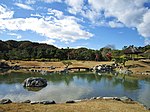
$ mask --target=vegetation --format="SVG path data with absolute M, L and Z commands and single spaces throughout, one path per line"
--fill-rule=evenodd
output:
M 62 61 L 62 62 L 65 66 L 65 68 L 68 68 L 71 64 L 72 66 L 72 62 L 68 61 Z
M 119 57 L 121 58 L 115 58 L 114 60 L 116 64 L 122 64 L 125 68 L 125 63 L 127 60 L 127 58 L 123 57 Z
M 0 62 L 0 68 L 8 68 L 10 66 L 8 64 L 4 62 Z
M 69 47 L 65 49 L 64 48 L 60 49 L 52 45 L 43 44 L 27 41 L 13 41 L 15 40 L 1 41 L 0 39 L 0 59 L 11 60 L 28 60 L 47 61 L 51 61 L 70 60 L 88 60 L 105 61 L 115 59 L 117 58 L 117 60 L 123 56 L 124 56 L 124 52 L 127 48 L 131 47 L 135 47 L 134 46 L 126 46 L 121 50 L 119 50 L 112 48 L 109 46 L 102 48 L 99 50 L 88 49 L 86 48 L 70 49 Z M 150 58 L 150 52 L 149 54 L 150 49 L 150 45 L 148 45 L 144 47 L 136 47 L 136 48 L 142 52 L 139 57 L 142 58 Z M 129 56 L 125 56 L 125 58 L 129 59 Z

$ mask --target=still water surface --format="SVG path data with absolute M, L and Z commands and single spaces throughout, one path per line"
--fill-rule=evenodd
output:
M 60 74 L 46 74 L 48 75 L 25 73 L 11 73 L 4 75 L 0 75 L 0 99 L 5 98 L 9 98 L 13 101 L 22 101 L 30 99 L 32 101 L 50 100 L 54 100 L 58 103 L 59 102 L 64 102 L 68 100 L 70 100 L 88 98 L 100 96 L 119 96 L 117 97 L 127 96 L 135 100 L 140 102 L 149 107 L 150 107 L 150 79 L 142 80 L 138 79 L 128 78 L 122 79 L 122 76 L 115 77 L 107 74 L 104 74 L 101 76 L 97 74 L 91 73 L 82 73 Z M 48 85 L 44 88 L 42 88 L 38 90 L 27 89 L 23 88 L 22 83 L 26 78 L 31 77 L 31 76 L 42 77 L 48 80 Z

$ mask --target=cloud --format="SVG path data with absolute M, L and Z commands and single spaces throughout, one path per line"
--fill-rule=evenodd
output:
M 36 2 L 36 0 L 26 0 L 26 2 L 24 3 L 29 4 L 35 4 Z
M 148 3 L 150 3 L 150 1 L 148 0 L 110 0 L 112 1 L 106 0 L 88 0 L 85 4 L 85 1 L 83 0 L 78 0 L 77 3 L 74 3 L 70 0 L 65 0 L 69 2 L 66 2 L 69 8 L 71 8 L 67 11 L 73 14 L 79 14 L 86 18 L 88 18 L 93 24 L 103 26 L 108 26 L 112 28 L 121 27 L 136 28 L 139 34 L 146 38 L 149 38 L 150 38 L 150 9 L 143 4 Z M 74 10 L 78 7 L 79 10 Z M 147 40 L 149 39 L 145 39 Z
M 61 2 L 61 0 L 40 0 L 47 3 L 57 2 Z
M 143 19 L 141 20 L 143 20 L 138 26 L 137 24 L 137 29 L 142 36 L 146 37 L 150 37 L 150 9 L 148 12 L 143 15 Z
M 8 35 L 15 36 L 16 36 L 17 39 L 21 39 L 23 37 L 21 35 L 14 33 L 8 33 Z
M 35 10 L 33 8 L 27 5 L 19 3 L 17 3 L 13 4 L 23 9 L 30 10 Z
M 62 11 L 60 11 L 49 8 L 48 11 L 48 13 L 46 14 L 52 15 L 60 19 L 61 18 L 65 17 L 64 16 Z
M 56 41 L 53 39 L 48 39 L 44 41 L 37 41 L 40 43 L 46 43 L 51 45 L 55 43 Z
M 144 40 L 145 44 L 146 45 L 150 45 L 150 39 L 149 38 L 145 38 L 145 42 Z
M 68 11 L 73 14 L 75 14 L 81 11 L 83 6 L 84 2 L 83 0 L 65 0 L 65 3 L 69 5 Z
M 5 6 L 0 5 L 0 19 L 12 18 L 14 13 L 15 12 L 10 10 Z
M 29 30 L 41 35 L 42 36 L 47 37 L 50 39 L 47 41 L 44 42 L 53 43 L 57 40 L 59 40 L 62 42 L 66 42 L 64 43 L 71 42 L 75 42 L 76 40 L 83 39 L 88 39 L 93 36 L 93 34 L 85 30 L 83 26 L 78 23 L 78 22 L 82 22 L 81 21 L 73 16 L 67 16 L 63 14 L 63 12 L 56 10 L 50 9 L 49 8 L 47 12 L 48 16 L 40 18 L 32 17 L 28 18 L 24 18 L 6 19 L 0 19 L 0 29 L 4 30 L 5 29 L 9 30 L 10 31 L 19 31 L 17 30 L 25 31 L 29 31 Z
M 39 14 L 35 13 L 37 14 L 31 14 L 32 17 L 38 17 L 42 18 L 43 16 Z

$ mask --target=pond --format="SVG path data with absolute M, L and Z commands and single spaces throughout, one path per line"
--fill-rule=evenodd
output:
M 62 102 L 64 102 L 68 100 L 72 100 L 88 98 L 102 96 L 115 96 L 119 97 L 126 96 L 131 98 L 149 107 L 150 107 L 150 79 L 143 80 L 139 79 L 130 78 L 126 77 L 124 80 L 121 75 L 116 77 L 109 74 L 105 74 L 105 73 L 101 74 L 82 72 L 78 73 L 62 74 L 49 74 L 45 75 L 33 73 L 17 73 L 13 72 L 5 75 L 0 75 L 0 99 L 7 98 L 11 99 L 13 101 L 24 101 L 29 99 L 32 101 L 53 100 L 57 102 L 57 103 Z M 33 76 L 38 77 L 42 77 L 48 80 L 48 84 L 45 88 L 35 89 L 27 89 L 22 86 L 23 81 L 27 78 Z

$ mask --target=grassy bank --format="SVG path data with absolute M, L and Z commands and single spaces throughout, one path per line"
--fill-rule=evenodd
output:
M 51 72 L 56 71 L 60 71 L 65 69 L 65 66 L 62 61 L 56 62 L 46 62 L 30 61 L 26 61 L 14 60 L 10 60 L 6 62 L 11 66 L 19 65 L 21 67 L 25 67 L 29 69 L 39 70 L 43 70 Z M 130 76 L 140 78 L 145 78 L 150 77 L 150 60 L 144 61 L 135 61 L 129 60 L 131 61 L 127 61 L 125 65 L 127 65 L 122 69 L 128 69 L 132 71 L 134 73 Z M 86 67 L 91 68 L 97 65 L 108 64 L 106 65 L 110 65 L 114 62 L 110 61 L 101 61 L 103 62 L 95 61 L 83 61 L 69 60 L 69 62 L 73 63 L 68 67 Z M 56 68 L 55 69 L 51 69 L 48 67 L 52 67 L 52 66 Z
M 14 103 L 10 104 L 0 105 L 0 112 L 149 112 L 149 110 L 147 110 L 141 105 L 136 102 L 129 102 L 127 103 L 118 101 L 110 100 L 86 100 L 88 101 L 77 102 L 79 103 L 67 104 L 56 104 L 48 105 L 36 104 L 34 105 L 28 104 Z

